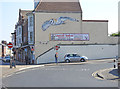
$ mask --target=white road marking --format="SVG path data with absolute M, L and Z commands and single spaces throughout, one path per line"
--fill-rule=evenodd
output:
M 3 77 L 9 77 L 13 75 L 14 74 L 11 74 L 9 75 Z
M 34 65 L 36 66 L 32 66 L 24 68 L 18 69 L 21 71 L 22 70 L 34 68 L 41 67 L 45 66 L 43 65 Z
M 24 72 L 26 71 L 21 71 L 16 73 L 15 74 L 25 73 Z

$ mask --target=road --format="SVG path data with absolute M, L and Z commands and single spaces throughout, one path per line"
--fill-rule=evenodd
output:
M 79 64 L 62 65 L 60 65 L 46 66 L 42 67 L 33 69 L 20 72 L 16 73 L 9 77 L 3 78 L 3 84 L 8 87 L 118 87 L 118 83 L 117 81 L 101 80 L 97 79 L 92 76 L 92 73 L 98 70 L 106 68 L 110 68 L 113 67 L 113 63 L 109 62 L 105 60 L 103 61 L 91 61 L 87 63 L 81 64 L 77 63 Z

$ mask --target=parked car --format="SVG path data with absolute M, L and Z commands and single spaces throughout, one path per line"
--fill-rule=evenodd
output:
M 85 56 L 78 56 L 80 55 L 73 53 L 75 54 L 66 54 L 64 57 L 65 62 L 68 62 L 66 63 L 74 61 L 75 62 L 76 61 L 85 62 L 89 59 Z
M 4 62 L 10 62 L 11 58 L 10 56 L 5 56 L 3 59 Z

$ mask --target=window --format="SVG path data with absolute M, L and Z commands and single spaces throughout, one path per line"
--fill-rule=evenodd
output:
M 73 57 L 73 54 L 70 54 L 70 57 Z
M 19 45 L 21 43 L 21 39 L 19 37 Z
M 17 28 L 16 30 L 16 37 L 17 35 Z
M 30 32 L 30 42 L 34 41 L 33 40 L 33 34 L 34 33 Z
M 68 54 L 67 57 L 70 57 L 70 54 Z
M 24 37 L 24 42 L 26 42 L 26 37 Z
M 30 26 L 33 26 L 33 19 L 34 18 L 30 17 Z
M 76 56 L 76 57 L 80 57 L 77 53 Z
M 17 29 L 17 37 L 19 34 L 19 29 Z
M 21 34 L 21 28 L 19 26 L 19 34 Z

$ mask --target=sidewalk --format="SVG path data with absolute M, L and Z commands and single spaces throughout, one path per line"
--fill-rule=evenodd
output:
M 9 75 L 11 75 L 17 72 L 23 71 L 29 69 L 41 67 L 45 66 L 43 65 L 16 65 L 16 68 L 12 67 L 14 68 L 10 68 L 10 65 L 0 65 L 0 67 L 2 70 L 2 75 L 1 73 L 0 77 L 5 77 Z
M 110 69 L 103 69 L 96 72 L 96 75 L 102 79 L 110 80 L 114 80 L 119 79 L 118 74 L 118 69 L 112 68 L 108 68 Z

